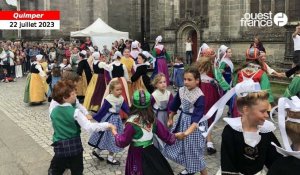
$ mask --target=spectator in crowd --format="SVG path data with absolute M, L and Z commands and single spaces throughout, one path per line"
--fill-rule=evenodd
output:
M 62 44 L 58 44 L 57 53 L 57 58 L 59 63 L 61 63 L 63 59 L 65 56 L 65 49 L 64 49 Z
M 11 76 L 11 61 L 13 64 L 14 54 L 10 49 L 9 51 L 9 47 L 6 43 L 6 45 L 4 45 L 2 52 L 0 54 L 0 65 L 2 65 L 7 71 L 8 76 Z
M 192 44 L 193 44 L 190 37 L 189 36 L 186 42 L 185 41 L 186 51 L 186 64 L 187 64 L 191 65 L 192 63 Z
M 266 51 L 261 41 L 258 36 L 255 36 L 254 38 L 254 42 L 250 45 L 250 49 L 252 47 L 256 48 L 260 51 L 262 51 L 266 53 Z

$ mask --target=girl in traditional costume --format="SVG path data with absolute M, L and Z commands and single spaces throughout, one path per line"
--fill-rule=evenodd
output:
M 138 45 L 139 47 L 139 42 L 137 41 L 133 41 L 135 42 L 132 42 L 130 55 L 134 60 L 137 65 L 138 63 L 137 64 L 138 55 L 140 52 L 139 48 Z
M 147 60 L 146 56 L 141 53 L 139 53 L 137 59 L 137 63 L 135 68 L 135 72 L 132 76 L 131 78 L 132 86 L 133 90 L 138 90 L 142 89 L 146 90 L 150 93 L 152 93 L 154 89 L 151 83 L 150 77 L 147 75 L 148 69 L 148 67 L 150 64 Z
M 86 59 L 84 59 L 85 57 L 85 55 L 81 53 L 79 53 L 79 60 L 77 69 L 77 73 L 79 76 L 79 80 L 76 85 L 77 91 L 77 97 L 81 103 L 83 103 L 85 96 L 87 88 L 88 85 L 91 79 L 92 75 L 90 67 Z
M 123 55 L 125 55 L 121 58 L 120 62 L 124 65 L 126 66 L 128 77 L 128 84 L 129 96 L 131 97 L 133 93 L 133 91 L 130 79 L 131 79 L 132 75 L 134 72 L 135 63 L 132 57 L 130 57 L 130 50 L 128 49 L 124 49 L 124 51 Z
M 173 100 L 173 96 L 172 94 L 167 88 L 165 75 L 161 73 L 158 73 L 154 78 L 152 82 L 153 86 L 157 89 L 151 94 L 151 104 L 153 108 L 154 113 L 157 119 L 166 127 L 167 127 L 168 116 L 170 112 L 170 110 L 171 104 Z M 155 137 L 154 138 L 154 144 L 158 149 L 162 151 L 163 147 L 163 143 L 162 142 L 159 138 Z
M 162 38 L 162 36 L 158 36 L 156 39 L 156 43 L 153 49 L 152 54 L 154 58 L 155 56 L 155 65 L 153 73 L 151 77 L 152 79 L 154 78 L 156 74 L 161 73 L 165 74 L 166 78 L 167 85 L 169 85 L 170 84 L 168 68 L 168 64 L 167 66 L 168 61 L 170 61 L 170 57 L 165 48 L 164 45 L 161 44 Z
M 104 69 L 106 65 L 104 59 L 100 59 L 100 53 L 95 51 L 92 55 L 93 59 L 94 60 L 92 64 L 94 72 L 91 80 L 87 88 L 83 105 L 89 110 L 96 112 L 99 110 L 105 92 L 106 86 L 108 83 L 107 79 L 105 75 L 109 73 Z
M 175 89 L 175 91 L 178 91 L 178 87 L 179 88 L 184 86 L 183 74 L 184 76 L 184 68 L 183 57 L 176 57 L 175 59 L 175 63 L 173 65 L 173 86 Z
M 232 83 L 232 79 L 234 68 L 234 66 L 231 60 L 232 54 L 232 49 L 224 45 L 221 45 L 218 51 L 218 60 L 220 61 L 219 64 L 219 68 L 223 76 L 227 83 L 231 85 Z
M 47 80 L 46 80 L 49 85 L 48 93 L 47 94 L 48 98 L 48 102 L 51 102 L 52 98 L 51 95 L 52 97 L 52 92 L 54 88 L 54 87 L 57 83 L 60 79 L 61 81 L 61 74 L 60 67 L 56 66 L 58 67 L 53 67 L 51 71 L 51 73 L 47 78 Z
M 119 114 L 120 110 L 121 109 L 127 113 L 129 113 L 129 108 L 127 104 L 122 96 L 122 87 L 121 83 L 117 80 L 112 80 L 108 86 L 109 90 L 109 94 L 105 98 L 100 110 L 99 110 L 97 114 L 92 117 L 99 122 L 108 122 L 116 126 L 118 134 L 123 132 L 123 126 L 122 121 Z M 109 154 L 107 160 L 107 164 L 118 165 L 121 163 L 118 160 L 114 159 L 114 154 L 119 152 L 123 150 L 121 147 L 116 146 L 114 137 L 111 132 L 96 132 L 90 137 L 89 144 L 97 149 L 94 150 L 93 153 L 99 160 L 104 160 L 100 155 L 100 150 L 108 150 Z
M 131 114 L 125 125 L 124 133 L 122 134 L 118 133 L 114 130 L 113 132 L 117 146 L 121 147 L 125 147 L 130 145 L 126 162 L 126 166 L 125 175 L 131 175 L 135 174 L 144 175 L 173 175 L 173 172 L 168 162 L 158 149 L 153 146 L 153 138 L 154 134 L 155 134 L 166 143 L 170 145 L 175 143 L 177 137 L 179 139 L 184 139 L 184 133 L 179 133 L 173 134 L 169 133 L 167 129 L 160 121 L 155 118 L 151 107 L 150 100 L 150 94 L 146 91 L 142 90 L 138 90 L 134 92 L 133 99 L 133 106 L 131 110 Z
M 45 90 L 46 82 L 42 81 L 45 80 L 42 78 L 47 76 L 46 75 L 41 66 L 40 63 L 43 57 L 43 55 L 37 55 L 36 57 L 36 61 L 35 61 L 31 64 L 30 71 L 31 72 L 27 77 L 25 90 L 24 101 L 26 103 L 40 103 L 45 101 L 46 99 L 46 92 Z
M 178 119 L 170 131 L 174 133 L 179 132 L 183 132 L 186 137 L 185 140 L 176 142 L 173 146 L 166 145 L 163 152 L 166 157 L 181 165 L 185 167 L 185 170 L 180 173 L 180 175 L 185 174 L 191 175 L 196 173 L 200 171 L 202 175 L 207 175 L 206 166 L 204 158 L 205 143 L 205 139 L 202 133 L 207 125 L 206 120 L 200 124 L 201 131 L 198 127 L 199 120 L 203 117 L 204 113 L 205 105 L 204 96 L 202 92 L 199 87 L 200 79 L 200 75 L 198 69 L 194 67 L 191 67 L 185 70 L 184 78 L 185 82 L 184 81 L 185 86 L 179 89 L 179 91 L 175 97 L 172 104 L 168 122 L 168 126 L 171 126 L 173 123 L 173 118 L 180 106 L 181 107 L 181 111 Z
M 113 57 L 113 61 L 114 60 L 108 67 L 107 70 L 110 72 L 111 78 L 116 79 L 120 82 L 123 88 L 122 95 L 126 103 L 130 106 L 131 106 L 131 99 L 130 101 L 131 95 L 130 97 L 127 81 L 128 83 L 130 79 L 129 78 L 127 69 L 125 65 L 120 62 L 122 56 L 121 52 L 117 51 L 116 51 Z M 120 115 L 122 119 L 127 119 L 127 117 L 126 113 L 121 110 Z M 105 95 L 109 93 L 106 90 Z
M 197 63 L 198 65 L 198 69 L 201 75 L 201 82 L 199 85 L 199 87 L 203 93 L 205 97 L 205 106 L 204 113 L 205 115 L 208 111 L 220 98 L 222 96 L 223 90 L 227 90 L 231 88 L 230 87 L 223 77 L 217 66 L 214 64 L 216 55 L 213 49 L 209 48 L 209 47 L 205 42 L 200 50 L 198 61 Z M 216 153 L 216 150 L 214 146 L 211 133 L 209 133 L 207 137 L 207 153 L 210 155 Z M 212 123 L 214 119 L 214 114 L 213 117 L 208 120 L 208 125 L 209 127 Z
M 259 50 L 255 48 L 248 48 L 246 52 L 246 63 L 237 73 L 236 80 L 235 80 L 237 83 L 242 82 L 248 80 L 252 80 L 255 82 L 259 82 L 260 85 L 262 90 L 266 90 L 268 93 L 268 99 L 271 104 L 274 103 L 274 99 L 272 93 L 269 79 L 266 73 L 266 69 L 265 65 L 261 60 L 259 57 Z M 232 117 L 237 117 L 239 116 L 236 104 L 236 101 L 234 101 L 233 109 L 231 113 Z M 270 108 L 271 110 L 271 105 Z
M 268 98 L 269 94 L 265 91 L 261 91 L 259 83 L 251 80 L 246 81 L 236 85 L 235 90 L 237 97 L 237 107 L 242 116 L 235 118 L 223 118 L 227 124 L 224 129 L 222 134 L 221 153 L 221 172 L 218 174 L 252 174 L 265 174 L 263 170 L 264 166 L 270 168 L 274 161 L 280 157 L 275 148 L 270 144 L 273 142 L 279 145 L 279 143 L 273 132 L 276 129 L 273 123 L 267 120 L 269 116 L 268 114 L 269 104 Z

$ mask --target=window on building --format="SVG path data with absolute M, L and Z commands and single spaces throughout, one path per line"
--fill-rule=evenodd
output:
M 180 18 L 197 17 L 201 16 L 202 15 L 207 15 L 208 9 L 207 11 L 208 5 L 208 0 L 181 0 L 179 1 L 180 9 Z
M 289 21 L 299 21 L 300 19 L 300 12 L 299 14 L 300 8 L 300 1 L 298 0 L 289 0 L 288 16 Z
M 261 8 L 261 12 L 264 13 L 269 13 L 271 10 L 271 0 L 261 0 L 262 7 Z
M 259 13 L 259 12 L 263 13 L 267 13 L 271 11 L 274 15 L 275 14 L 279 12 L 284 12 L 285 14 L 285 1 L 287 0 L 251 0 L 250 3 L 250 12 L 253 13 Z M 292 6 L 294 10 L 294 6 L 295 8 L 294 2 L 299 2 L 296 0 L 291 0 L 293 1 L 293 5 Z
M 194 8 L 194 12 L 195 12 L 194 16 L 200 16 L 201 14 L 201 10 L 203 13 L 201 6 L 201 0 L 196 0 L 195 3 Z
M 208 0 L 202 0 L 202 8 L 203 6 L 202 10 L 202 14 L 203 16 L 207 16 L 208 14 Z
M 275 9 L 274 13 L 282 12 L 285 13 L 285 0 L 275 0 Z
M 258 13 L 259 11 L 259 0 L 251 0 L 250 3 L 250 9 L 251 13 Z
M 185 1 L 187 0 L 180 0 L 180 5 L 179 3 L 180 9 L 180 18 L 185 18 Z

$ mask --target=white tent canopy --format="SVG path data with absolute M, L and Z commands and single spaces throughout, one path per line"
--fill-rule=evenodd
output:
M 108 46 L 108 49 L 110 49 L 112 43 L 116 40 L 118 40 L 122 38 L 124 39 L 128 39 L 129 38 L 129 34 L 128 32 L 124 32 L 118 31 L 114 29 L 108 25 L 103 21 L 99 18 L 95 21 L 95 22 L 86 28 L 82 30 L 73 32 L 70 33 L 71 37 L 91 37 L 93 44 L 94 45 L 98 46 L 99 50 L 102 50 L 104 44 Z

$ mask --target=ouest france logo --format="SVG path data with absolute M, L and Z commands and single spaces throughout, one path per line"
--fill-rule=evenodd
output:
M 240 22 L 241 26 L 254 27 L 270 27 L 274 24 L 281 27 L 286 25 L 288 21 L 288 18 L 286 14 L 281 12 L 277 13 L 273 16 L 273 14 L 271 11 L 268 13 L 245 13 L 241 19 Z

